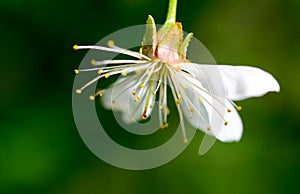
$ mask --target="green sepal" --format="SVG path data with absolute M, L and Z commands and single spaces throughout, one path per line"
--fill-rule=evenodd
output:
M 185 38 L 182 43 L 179 49 L 179 53 L 177 54 L 179 54 L 181 59 L 184 60 L 186 59 L 187 49 L 191 40 L 193 36 L 193 33 L 189 33 Z
M 140 52 L 145 55 L 150 56 L 150 57 L 153 56 L 157 45 L 157 35 L 155 22 L 152 16 L 150 15 L 148 15 L 148 18 L 146 22 L 146 28 L 142 43 L 142 47 L 140 48 Z

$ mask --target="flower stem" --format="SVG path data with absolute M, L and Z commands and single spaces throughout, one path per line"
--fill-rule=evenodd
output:
M 176 12 L 177 4 L 177 0 L 169 0 L 169 6 L 167 16 L 166 22 L 164 23 L 169 24 L 175 24 L 176 20 Z

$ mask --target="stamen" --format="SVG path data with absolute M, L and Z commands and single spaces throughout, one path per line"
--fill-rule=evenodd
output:
M 128 74 L 126 73 L 128 72 L 125 71 L 121 72 L 122 77 L 123 76 L 126 76 Z
M 98 73 L 100 76 L 103 72 L 103 71 L 102 69 L 98 70 L 97 74 Z
M 211 126 L 207 126 L 207 131 L 210 131 L 211 130 Z
M 140 100 L 140 96 L 138 96 L 133 100 L 136 102 L 138 102 Z
M 74 69 L 74 73 L 77 74 L 79 73 L 79 70 L 78 69 Z
M 107 72 L 105 75 L 105 78 L 108 78 L 110 76 Z
M 136 91 L 134 90 L 132 93 L 133 96 L 136 95 Z
M 141 86 L 139 87 L 144 88 L 145 86 L 145 84 L 143 83 L 139 85 Z
M 112 47 L 116 46 L 115 45 L 113 40 L 109 40 L 107 43 L 108 47 L 112 48 Z
M 194 108 L 192 107 L 188 110 L 190 110 L 190 112 L 194 112 Z
M 95 96 L 94 95 L 90 95 L 89 98 L 89 99 L 93 101 L 95 98 Z
M 237 106 L 236 108 L 239 112 L 240 110 L 241 112 L 242 108 L 241 106 Z
M 203 98 L 201 97 L 199 97 L 198 100 L 199 102 L 203 102 Z
M 227 109 L 227 112 L 230 113 L 231 111 L 231 109 Z
M 92 58 L 91 63 L 94 67 L 97 63 L 97 61 L 93 59 Z
M 74 50 L 78 50 L 78 48 L 79 50 L 78 45 L 74 45 L 73 48 Z
M 187 144 L 188 143 L 188 139 L 186 138 L 184 138 L 183 141 L 184 144 Z
M 178 98 L 176 101 L 176 104 L 180 104 L 180 100 Z
M 228 123 L 226 120 L 224 123 L 225 126 L 229 124 Z
M 170 113 L 170 109 L 168 107 L 166 110 L 166 114 L 169 115 Z
M 82 92 L 82 90 L 78 89 L 76 91 L 77 94 L 81 94 Z

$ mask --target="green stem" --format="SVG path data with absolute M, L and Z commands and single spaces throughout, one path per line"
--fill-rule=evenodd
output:
M 177 0 L 169 0 L 169 6 L 167 16 L 166 22 L 164 23 L 169 24 L 175 24 L 176 20 L 176 12 L 177 4 Z

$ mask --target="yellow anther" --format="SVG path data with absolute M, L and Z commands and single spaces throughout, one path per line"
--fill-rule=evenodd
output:
M 199 102 L 203 102 L 203 98 L 199 97 L 198 100 Z
M 178 98 L 176 101 L 176 104 L 180 104 L 180 100 Z
M 101 97 L 103 94 L 103 90 L 99 90 L 94 96 L 95 96 L 99 95 Z
M 105 75 L 105 78 L 108 78 L 109 76 L 109 74 L 107 72 Z
M 100 76 L 103 72 L 103 71 L 102 69 L 98 70 L 97 74 L 98 73 Z
M 76 50 L 78 50 L 78 45 L 73 45 L 73 49 Z
M 147 115 L 146 114 L 142 114 L 141 117 L 144 121 L 145 120 L 147 119 Z
M 177 70 L 181 70 L 182 68 L 182 66 L 181 65 L 177 65 L 176 68 Z
M 135 70 L 135 73 L 138 74 L 142 71 L 138 69 L 139 70 Z
M 139 85 L 141 86 L 139 87 L 144 88 L 145 86 L 145 84 L 143 83 Z
M 193 119 L 193 115 L 189 115 L 191 116 L 188 118 Z
M 77 74 L 79 73 L 79 70 L 78 69 L 74 69 L 74 73 Z
M 95 96 L 91 95 L 90 94 L 89 99 L 93 101 L 95 98 Z
M 127 74 L 128 73 L 124 71 L 122 72 L 121 73 L 122 76 L 126 76 Z
M 169 115 L 170 113 L 170 109 L 168 108 L 166 108 L 166 114 Z
M 155 90 L 154 92 L 152 92 L 153 95 L 157 95 L 156 94 Z
M 231 109 L 227 109 L 227 112 L 230 113 L 231 111 Z
M 226 120 L 224 123 L 225 126 L 229 124 L 228 123 Z
M 166 123 L 164 123 L 159 127 L 162 129 L 164 129 L 168 127 L 169 125 L 169 124 L 165 122 Z
M 185 89 L 188 87 L 186 85 L 182 85 L 182 88 Z
M 97 63 L 97 61 L 93 59 L 92 58 L 91 63 L 92 65 L 96 65 Z
M 181 98 L 182 96 L 182 94 L 180 92 L 178 95 L 178 98 Z
M 133 90 L 132 95 L 136 95 L 136 91 L 134 91 Z
M 188 139 L 186 138 L 184 138 L 183 141 L 184 144 L 187 144 L 188 143 Z
M 194 108 L 191 107 L 189 110 L 191 111 L 189 112 L 194 112 Z
M 138 96 L 133 100 L 136 102 L 138 102 L 140 100 L 140 96 Z
M 79 89 L 77 89 L 76 92 L 77 94 L 81 94 L 83 92 Z
M 108 47 L 113 47 L 115 45 L 113 40 L 109 40 L 107 43 Z
M 207 131 L 210 131 L 211 130 L 211 126 L 207 126 Z
M 241 112 L 242 108 L 241 106 L 237 106 L 236 108 L 239 112 L 240 110 Z

